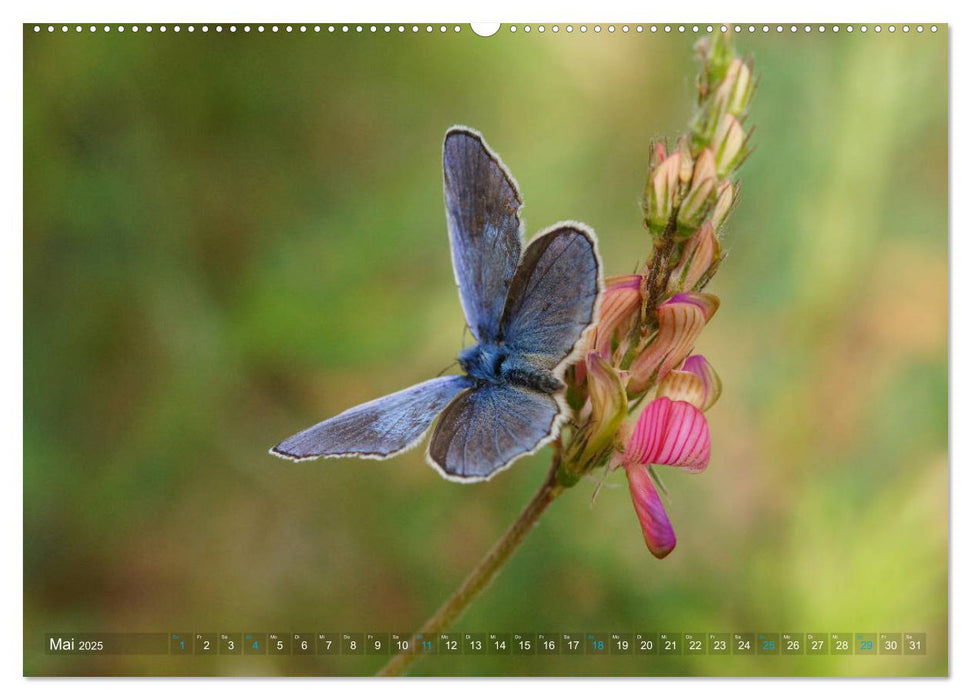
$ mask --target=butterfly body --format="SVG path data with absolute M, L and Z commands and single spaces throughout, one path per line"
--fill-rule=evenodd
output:
M 595 235 L 585 225 L 572 222 L 561 223 L 536 236 L 523 251 L 519 213 L 523 203 L 514 179 L 478 133 L 466 127 L 453 127 L 447 131 L 443 149 L 445 203 L 454 272 L 467 322 L 476 342 L 459 353 L 458 361 L 465 375 L 442 376 L 353 408 L 293 436 L 273 448 L 271 453 L 294 460 L 350 456 L 384 459 L 414 447 L 437 419 L 426 454 L 427 461 L 447 478 L 462 481 L 486 480 L 554 438 L 565 413 L 562 374 L 596 320 L 598 298 L 603 285 Z
M 467 347 L 459 356 L 459 364 L 468 376 L 480 384 L 492 384 L 497 385 L 510 384 L 548 393 L 553 393 L 563 388 L 563 384 L 551 371 L 536 367 L 513 349 L 503 343 L 483 343 Z

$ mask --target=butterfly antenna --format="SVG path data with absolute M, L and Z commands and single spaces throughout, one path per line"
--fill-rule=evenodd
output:
M 457 364 L 458 364 L 458 360 L 454 360 L 439 372 L 436 376 L 436 377 L 440 377 L 443 375 L 450 369 Z

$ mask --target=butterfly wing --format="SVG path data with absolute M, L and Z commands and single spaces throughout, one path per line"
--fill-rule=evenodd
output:
M 460 395 L 446 407 L 433 431 L 427 454 L 427 460 L 447 478 L 462 481 L 475 481 L 486 480 L 518 458 L 535 450 L 555 437 L 561 408 L 552 395 L 510 385 L 497 385 L 487 384 Z
M 477 341 L 486 342 L 496 338 L 508 287 L 520 259 L 521 241 L 519 211 L 522 206 L 522 200 L 515 182 L 497 155 L 489 149 L 479 133 L 465 127 L 453 127 L 446 133 L 443 148 L 444 193 L 454 272 L 463 309 L 469 326 Z
M 297 461 L 325 457 L 353 456 L 382 459 L 404 452 L 412 447 L 419 441 L 440 411 L 460 392 L 472 385 L 472 381 L 465 377 L 451 375 L 433 379 L 353 408 L 290 437 L 271 449 L 272 454 Z
M 500 326 L 500 336 L 507 345 L 529 363 L 540 369 L 553 370 L 571 354 L 585 331 L 594 323 L 599 295 L 602 288 L 601 267 L 594 233 L 582 224 L 566 223 L 557 225 L 534 238 L 527 248 L 510 286 Z

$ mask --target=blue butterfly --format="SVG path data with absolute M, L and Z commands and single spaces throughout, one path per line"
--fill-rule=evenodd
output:
M 415 447 L 439 415 L 428 446 L 426 460 L 446 478 L 461 481 L 484 481 L 556 437 L 565 412 L 563 372 L 574 359 L 585 331 L 594 324 L 603 283 L 595 233 L 581 223 L 562 222 L 536 236 L 521 255 L 521 195 L 509 171 L 476 131 L 457 125 L 446 132 L 443 150 L 445 204 L 454 272 L 465 317 L 477 343 L 463 350 L 457 359 L 465 374 L 439 377 L 353 408 L 282 441 L 270 453 L 293 460 L 350 456 L 385 459 Z

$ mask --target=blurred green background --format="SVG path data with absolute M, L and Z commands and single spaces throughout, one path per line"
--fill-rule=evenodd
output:
M 521 183 L 528 234 L 568 217 L 595 227 L 608 273 L 629 273 L 649 249 L 637 207 L 651 139 L 684 130 L 693 106 L 693 35 L 519 32 L 480 39 L 463 26 L 461 33 L 234 33 L 25 33 L 24 118 L 24 540 L 25 674 L 370 674 L 383 663 L 376 657 L 52 657 L 42 653 L 44 633 L 76 631 L 407 632 L 420 624 L 455 587 L 515 516 L 546 473 L 547 449 L 484 485 L 450 484 L 423 463 L 422 449 L 387 462 L 344 460 L 291 464 L 266 454 L 282 438 L 357 403 L 429 378 L 450 364 L 461 347 L 463 321 L 450 266 L 442 198 L 440 147 L 445 128 L 459 122 L 481 130 Z M 501 575 L 454 628 L 465 632 L 927 632 L 926 657 L 431 657 L 415 666 L 417 674 L 765 674 L 946 674 L 948 513 L 947 392 L 947 36 L 937 34 L 740 34 L 736 47 L 753 56 L 761 81 L 752 110 L 756 150 L 742 170 L 743 197 L 728 227 L 728 256 L 711 288 L 723 305 L 698 345 L 723 376 L 725 393 L 711 413 L 712 463 L 702 476 L 664 470 L 679 547 L 659 562 L 644 547 L 622 474 L 591 505 L 592 481 L 560 498 Z

